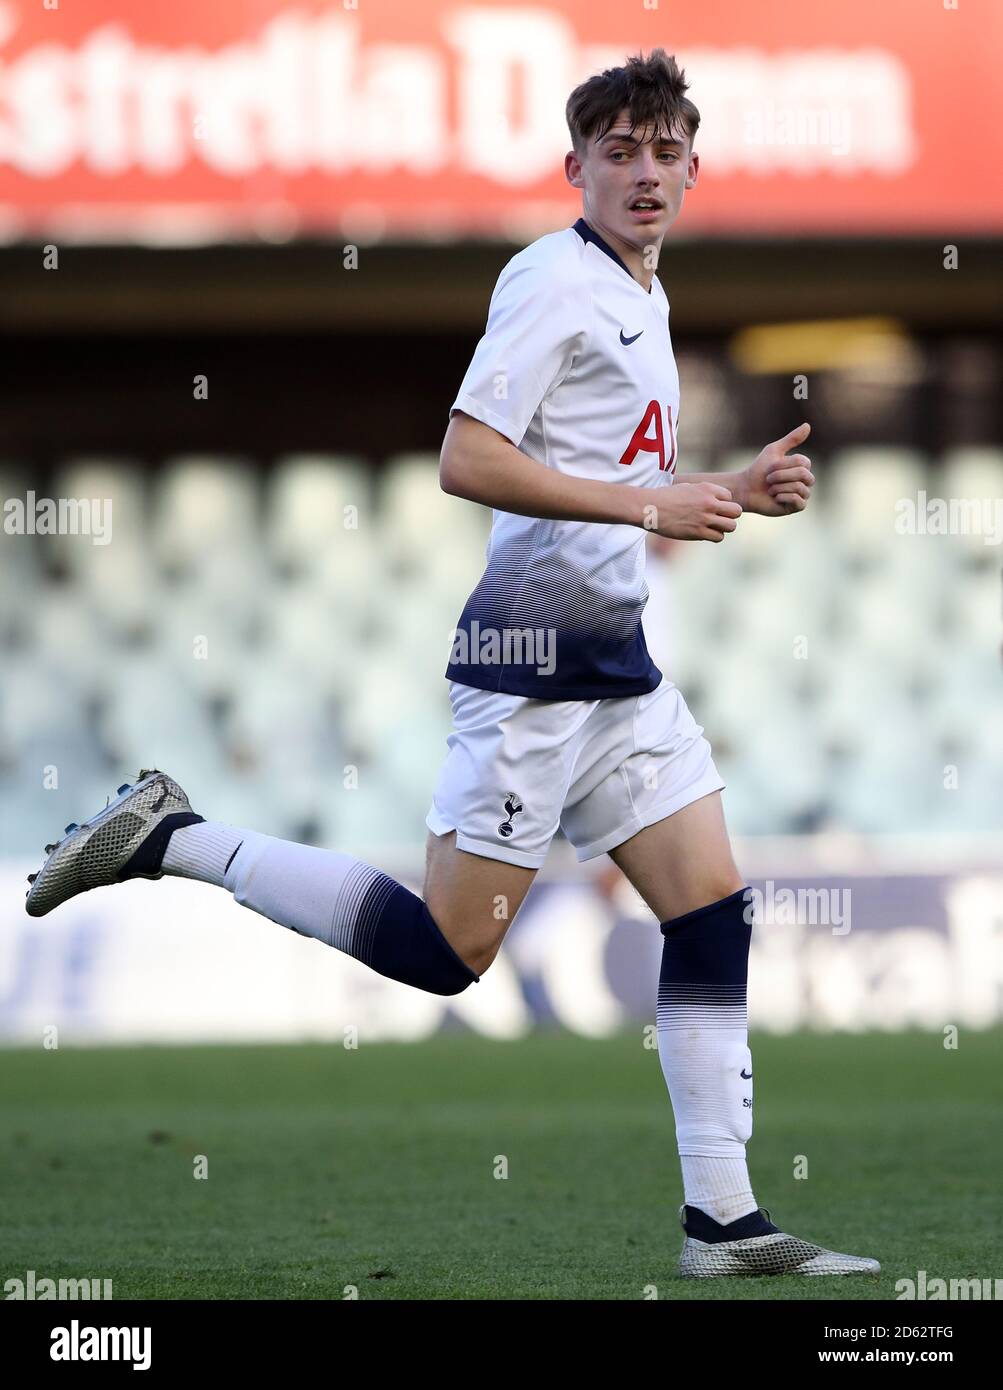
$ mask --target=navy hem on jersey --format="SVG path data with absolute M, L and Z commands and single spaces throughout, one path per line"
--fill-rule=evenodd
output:
M 552 701 L 585 701 L 621 698 L 650 693 L 658 687 L 663 677 L 647 648 L 642 626 L 639 622 L 633 637 L 624 642 L 611 643 L 592 638 L 589 633 L 557 634 L 557 659 L 551 671 L 542 675 L 536 663 L 513 660 L 497 661 L 450 659 L 445 672 L 446 679 L 490 691 Z M 456 634 L 469 633 L 474 617 L 472 599 L 465 608 L 456 629 Z M 488 630 L 508 627 L 507 623 L 496 621 L 488 609 L 480 625 Z
M 599 688 L 595 684 L 563 687 L 558 687 L 536 676 L 521 680 L 511 672 L 507 673 L 488 666 L 457 666 L 449 666 L 445 673 L 447 679 L 456 683 L 493 692 L 549 701 L 586 701 L 623 698 L 651 693 L 661 684 L 662 674 L 653 664 L 648 675 L 630 680 L 620 680 L 610 686 Z
M 658 687 L 662 677 L 647 648 L 642 625 L 638 623 L 635 633 L 627 641 L 615 643 L 603 642 L 587 633 L 558 634 L 556 659 L 553 671 L 541 675 L 537 663 L 466 660 L 450 660 L 445 671 L 446 679 L 485 690 L 553 701 L 610 699 L 650 693 Z M 495 631 L 513 626 L 495 615 L 490 609 L 479 610 L 474 606 L 478 596 L 476 591 L 465 607 L 454 632 L 469 636 L 472 623 L 479 622 L 482 631 Z

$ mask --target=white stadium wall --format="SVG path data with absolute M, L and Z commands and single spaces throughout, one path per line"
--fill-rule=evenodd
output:
M 555 1026 L 592 1038 L 653 1023 L 661 940 L 655 921 L 624 882 L 603 893 L 589 873 L 569 862 L 559 844 L 490 971 L 479 984 L 452 999 L 431 996 L 377 976 L 350 958 L 293 934 L 239 907 L 223 892 L 184 880 L 129 884 L 77 898 L 46 919 L 30 920 L 21 908 L 27 864 L 5 863 L 0 873 L 0 1042 L 9 1045 L 63 1045 L 259 1041 L 420 1040 L 447 1026 L 501 1039 L 519 1038 L 537 1026 Z M 981 1028 L 1003 1021 L 1003 874 L 989 856 L 969 855 L 961 866 L 905 867 L 873 852 L 859 872 L 818 872 L 826 845 L 817 839 L 802 855 L 772 840 L 770 854 L 738 852 L 738 861 L 760 872 L 767 857 L 783 867 L 783 875 L 748 876 L 757 894 L 749 989 L 750 1028 L 769 1032 Z M 417 863 L 392 865 L 391 871 L 416 888 Z

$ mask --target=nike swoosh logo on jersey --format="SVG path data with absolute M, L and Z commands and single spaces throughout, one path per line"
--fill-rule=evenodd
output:
M 740 1073 L 741 1077 L 744 1079 L 752 1079 L 752 1073 L 747 1073 L 743 1068 Z
M 624 336 L 623 330 L 621 328 L 619 336 L 620 336 L 620 342 L 624 345 L 629 345 L 636 341 L 642 334 L 644 330 L 640 330 L 639 332 L 628 338 Z

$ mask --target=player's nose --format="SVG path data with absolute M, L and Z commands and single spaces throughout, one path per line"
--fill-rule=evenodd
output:
M 644 187 L 649 191 L 653 188 L 658 186 L 660 177 L 660 169 L 650 150 L 645 150 L 642 156 L 641 162 L 637 169 L 636 180 L 639 187 Z

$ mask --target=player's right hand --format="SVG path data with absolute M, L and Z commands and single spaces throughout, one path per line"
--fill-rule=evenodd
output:
M 650 508 L 646 506 L 646 513 L 652 520 L 645 522 L 645 528 L 667 537 L 682 540 L 722 541 L 726 533 L 735 530 L 742 511 L 740 504 L 734 501 L 728 488 L 720 484 L 704 482 L 689 483 L 682 481 L 673 483 L 670 487 L 653 490 Z

